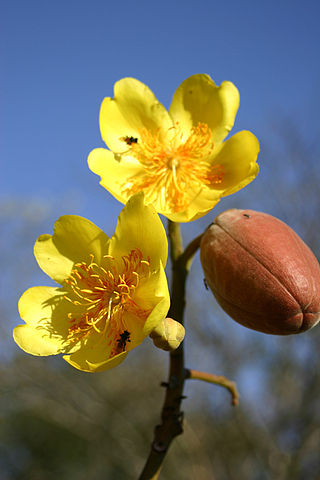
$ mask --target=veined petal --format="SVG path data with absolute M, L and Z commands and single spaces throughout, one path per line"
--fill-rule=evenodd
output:
M 214 143 L 219 143 L 224 139 L 233 126 L 235 118 L 239 105 L 239 93 L 237 89 L 231 82 L 225 81 L 220 86 L 216 86 L 210 76 L 205 74 L 197 74 L 185 79 L 175 92 L 169 111 L 170 115 L 174 122 L 178 122 L 180 127 L 188 134 L 193 127 L 200 123 L 207 124 L 212 131 Z
M 118 221 L 115 233 L 111 239 L 109 253 L 116 258 L 120 258 L 132 250 L 138 248 L 142 253 L 145 259 L 150 258 L 150 264 L 151 270 L 159 267 L 161 261 L 163 265 L 166 265 L 168 247 L 166 234 L 161 221 L 154 208 L 150 205 L 148 206 L 144 204 L 144 196 L 142 192 L 131 197 L 119 215 Z
M 126 137 L 140 138 L 140 131 L 144 128 L 152 132 L 156 133 L 161 126 L 166 130 L 172 126 L 172 122 L 168 113 L 165 108 L 156 98 L 150 89 L 144 84 L 138 80 L 133 78 L 124 78 L 117 82 L 114 87 L 114 98 L 105 98 L 102 103 L 100 113 L 100 127 L 102 138 L 110 149 L 115 152 L 122 152 L 127 150 Z
M 112 152 L 106 149 L 98 148 L 89 153 L 88 160 L 88 164 L 90 169 L 101 177 L 100 184 L 105 188 L 119 201 L 124 204 L 125 204 L 128 199 L 128 195 L 124 193 L 125 186 L 130 178 L 144 173 L 143 167 L 134 159 L 127 156 L 123 156 L 120 162 L 114 159 L 114 156 Z
M 42 270 L 54 280 L 61 284 L 70 274 L 74 264 L 83 261 L 90 262 L 90 254 L 94 255 L 95 261 L 100 261 L 103 255 L 107 251 L 109 238 L 103 231 L 91 222 L 83 217 L 72 215 L 66 215 L 59 218 L 55 224 L 53 236 L 46 234 L 39 237 L 35 244 L 34 251 L 37 261 Z

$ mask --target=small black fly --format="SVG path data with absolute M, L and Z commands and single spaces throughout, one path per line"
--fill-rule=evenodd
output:
M 121 335 L 120 333 L 120 337 L 117 341 L 118 347 L 121 351 L 125 351 L 126 346 L 128 342 L 131 342 L 130 337 L 130 332 L 126 330 L 125 329 Z
M 127 137 L 122 137 L 121 140 L 125 142 L 126 142 L 126 144 L 130 146 L 131 145 L 138 142 L 138 138 L 136 138 L 132 136 L 125 136 Z

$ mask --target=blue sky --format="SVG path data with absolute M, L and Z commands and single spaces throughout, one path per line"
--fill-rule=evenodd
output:
M 99 106 L 104 96 L 112 96 L 114 82 L 125 76 L 137 77 L 148 85 L 168 108 L 174 89 L 189 75 L 202 72 L 210 74 L 217 84 L 229 79 L 240 89 L 241 103 L 234 130 L 247 129 L 253 131 L 264 144 L 268 142 L 268 126 L 280 115 L 293 117 L 307 138 L 314 138 L 319 132 L 317 112 L 320 106 L 318 91 L 320 72 L 318 51 L 320 37 L 318 23 L 320 9 L 318 1 L 240 1 L 216 2 L 208 0 L 188 1 L 134 1 L 30 0 L 5 0 L 1 2 L 0 21 L 1 68 L 0 153 L 1 170 L 0 187 L 0 200 L 12 197 L 42 199 L 57 205 L 57 215 L 75 212 L 101 223 L 120 211 L 121 207 L 98 184 L 98 178 L 87 168 L 86 159 L 90 149 L 102 146 L 98 125 Z M 64 211 L 60 200 L 67 194 L 75 201 Z
M 260 173 L 254 184 L 254 191 L 264 193 L 273 174 L 268 164 L 263 162 L 264 149 L 278 149 L 274 128 L 279 119 L 288 118 L 295 124 L 307 144 L 319 138 L 320 31 L 319 27 L 320 5 L 319 1 L 241 1 L 215 2 L 211 0 L 148 1 L 68 0 L 0 0 L 0 45 L 1 67 L 0 102 L 0 221 L 2 203 L 14 198 L 29 205 L 29 214 L 35 204 L 49 205 L 50 215 L 39 223 L 44 230 L 37 231 L 38 224 L 30 222 L 30 228 L 34 229 L 21 252 L 19 238 L 8 238 L 5 228 L 1 240 L 12 249 L 9 261 L 14 258 L 16 270 L 9 264 L 6 272 L 13 271 L 11 284 L 3 277 L 3 297 L 10 297 L 7 308 L 13 312 L 12 321 L 17 324 L 17 295 L 31 285 L 21 266 L 31 261 L 33 243 L 39 234 L 52 232 L 53 220 L 64 214 L 73 213 L 86 216 L 112 235 L 121 206 L 99 184 L 98 177 L 87 168 L 87 154 L 94 148 L 103 146 L 99 133 L 98 116 L 102 98 L 113 95 L 113 84 L 122 77 L 133 76 L 147 84 L 165 106 L 169 107 L 174 90 L 187 77 L 196 73 L 209 73 L 218 85 L 224 80 L 230 80 L 239 88 L 241 100 L 234 131 L 249 129 L 261 140 Z M 251 191 L 250 186 L 219 205 L 217 211 L 234 206 Z M 31 284 L 49 284 L 49 280 L 40 271 L 33 258 L 34 275 L 42 280 Z M 254 343 L 257 334 L 238 327 L 237 334 L 251 335 Z M 203 227 L 212 221 L 213 215 L 209 219 L 197 220 L 195 228 Z M 19 284 L 14 273 L 20 271 Z M 188 224 L 183 231 L 190 236 Z M 256 204 L 249 204 L 249 208 L 257 209 Z M 23 255 L 29 253 L 26 263 Z

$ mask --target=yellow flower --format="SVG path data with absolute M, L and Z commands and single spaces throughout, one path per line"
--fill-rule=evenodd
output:
M 159 218 L 153 207 L 144 205 L 143 194 L 138 194 L 129 200 L 119 217 L 115 233 L 111 239 L 101 230 L 87 219 L 77 216 L 68 215 L 60 218 L 55 224 L 54 235 L 41 235 L 35 245 L 35 255 L 39 265 L 45 273 L 62 286 L 62 288 L 40 286 L 31 288 L 22 295 L 19 302 L 20 315 L 27 324 L 17 326 L 14 330 L 14 339 L 21 348 L 30 354 L 43 356 L 64 353 L 64 359 L 77 369 L 90 372 L 107 370 L 121 363 L 132 349 L 141 343 L 166 316 L 170 303 L 167 282 L 164 269 L 166 263 L 168 246 L 165 231 Z
M 233 126 L 239 103 L 239 94 L 237 88 L 230 82 L 224 82 L 218 87 L 207 74 L 197 74 L 186 79 L 177 89 L 168 112 L 146 85 L 133 78 L 124 78 L 116 83 L 114 89 L 114 98 L 105 98 L 102 103 L 100 113 L 100 126 L 102 138 L 110 150 L 99 148 L 92 151 L 88 159 L 90 169 L 101 177 L 101 184 L 123 204 L 133 194 L 143 190 L 147 202 L 152 204 L 158 212 L 177 222 L 187 222 L 203 216 L 215 206 L 221 197 L 232 194 L 245 186 L 255 178 L 259 169 L 256 161 L 259 150 L 259 143 L 255 136 L 248 131 L 241 131 L 223 143 L 223 141 Z

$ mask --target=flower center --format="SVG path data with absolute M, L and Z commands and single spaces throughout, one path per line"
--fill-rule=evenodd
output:
M 121 137 L 130 147 L 124 154 L 132 156 L 144 167 L 143 172 L 129 178 L 123 189 L 123 194 L 129 196 L 143 189 L 147 202 L 153 203 L 159 200 L 162 211 L 168 211 L 179 212 L 185 210 L 194 198 L 205 185 L 209 187 L 222 182 L 225 171 L 221 165 L 214 165 L 210 162 L 214 148 L 211 129 L 205 124 L 200 123 L 192 128 L 188 138 L 183 140 L 183 134 L 178 124 L 170 128 L 166 137 L 161 136 L 160 129 L 155 135 L 146 129 L 140 131 L 140 140 L 130 137 Z
M 75 306 L 79 313 L 72 312 L 68 314 L 70 325 L 67 340 L 72 343 L 85 339 L 94 332 L 104 335 L 106 339 L 106 343 L 111 349 L 110 357 L 126 350 L 132 338 L 132 333 L 127 325 L 125 313 L 127 312 L 134 315 L 138 323 L 144 323 L 151 311 L 143 309 L 134 301 L 135 293 L 142 279 L 147 278 L 150 274 L 150 261 L 144 259 L 141 251 L 136 248 L 128 255 L 122 257 L 122 265 L 121 272 L 119 272 L 114 258 L 109 255 L 103 256 L 110 267 L 106 268 L 94 262 L 94 258 L 92 254 L 90 263 L 83 262 L 75 264 L 73 270 L 65 282 L 69 288 L 69 294 L 64 297 Z

